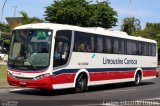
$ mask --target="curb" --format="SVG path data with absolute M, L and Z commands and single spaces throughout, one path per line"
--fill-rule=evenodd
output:
M 3 85 L 2 86 L 1 84 L 0 89 L 6 89 L 15 88 L 19 88 L 17 86 L 13 86 L 6 84 Z
M 17 88 L 19 87 L 9 86 L 3 86 L 5 87 L 0 87 L 0 89 L 9 89 L 13 88 Z
M 6 66 L 8 64 L 3 63 L 5 64 L 0 63 L 0 66 Z

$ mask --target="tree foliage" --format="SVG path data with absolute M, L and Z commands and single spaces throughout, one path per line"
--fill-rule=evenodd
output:
M 6 39 L 2 41 L 4 42 L 4 43 L 8 45 L 10 44 L 10 40 L 8 39 Z
M 10 28 L 8 24 L 2 23 L 0 23 L 0 31 L 5 32 L 10 32 Z
M 147 38 L 152 39 L 157 41 L 158 51 L 158 57 L 160 57 L 160 23 L 147 23 L 145 28 L 143 29 L 145 30 L 137 31 L 135 34 L 135 36 L 139 36 Z M 160 63 L 160 58 L 158 58 L 159 60 Z
M 9 41 L 10 36 L 10 32 L 11 30 L 8 24 L 2 23 L 0 23 L 0 28 L 1 34 L 0 41 L 2 41 L 1 47 L 3 44 L 4 47 L 8 49 L 9 47 L 10 39 Z M 1 52 L 2 52 L 2 51 L 1 50 Z
M 136 31 L 134 35 L 137 36 L 139 36 L 147 38 L 156 40 L 158 44 L 159 50 L 160 48 L 160 23 L 147 23 L 145 28 L 143 29 L 145 30 Z
M 72 25 L 76 25 L 84 27 L 98 27 L 111 28 L 111 27 L 116 25 L 117 19 L 117 13 L 114 9 L 109 6 L 110 2 L 107 1 L 103 2 L 98 2 L 95 4 L 91 4 L 91 2 L 87 2 L 86 0 L 55 0 L 51 5 L 51 6 L 46 7 L 45 15 L 45 20 L 50 22 L 53 23 L 68 24 Z
M 139 20 L 134 17 L 128 17 L 124 19 L 123 22 L 122 27 L 121 25 L 121 30 L 129 34 L 129 35 L 133 35 L 136 31 L 141 30 L 140 21 L 141 20 Z
M 32 17 L 31 19 L 25 11 L 21 11 L 19 12 L 22 16 L 22 24 L 28 24 L 35 23 L 39 23 L 43 22 L 43 20 L 36 17 Z

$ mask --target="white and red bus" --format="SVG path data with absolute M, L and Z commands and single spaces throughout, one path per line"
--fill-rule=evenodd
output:
M 150 79 L 158 77 L 157 66 L 157 45 L 156 41 L 140 37 L 136 37 L 130 36 L 123 32 L 114 31 L 108 30 L 101 28 L 84 28 L 75 26 L 67 25 L 44 23 L 40 24 L 32 24 L 20 26 L 14 29 L 12 36 L 8 61 L 8 74 L 7 76 L 9 84 L 15 86 L 31 88 L 35 88 L 45 90 L 57 89 L 74 88 L 78 91 L 85 91 L 88 86 L 99 85 L 104 84 L 126 82 L 132 82 L 137 86 L 141 80 Z

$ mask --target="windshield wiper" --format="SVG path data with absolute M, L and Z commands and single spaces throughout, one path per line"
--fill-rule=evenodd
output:
M 28 66 L 31 66 L 34 71 L 38 70 L 37 69 L 37 67 L 33 65 L 33 64 L 29 62 L 30 65 Z
M 22 67 L 27 68 L 27 67 L 28 66 L 28 68 L 31 67 L 35 72 L 37 69 L 38 68 L 31 63 L 29 63 L 29 65 L 17 65 L 15 64 L 17 60 L 18 61 L 16 57 L 13 61 L 12 59 L 12 63 L 9 65 L 12 65 L 14 67 L 20 67 L 18 68 Z
M 17 58 L 17 57 L 11 61 L 13 61 L 12 64 L 14 68 L 16 66 L 15 63 L 18 59 Z

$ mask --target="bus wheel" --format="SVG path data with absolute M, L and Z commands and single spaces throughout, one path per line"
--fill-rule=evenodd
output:
M 87 89 L 87 76 L 86 78 L 85 74 L 80 74 L 77 79 L 76 81 L 75 90 L 75 91 L 79 93 L 82 92 L 86 91 Z
M 141 81 L 141 74 L 140 73 L 136 73 L 134 84 L 135 85 L 139 85 Z

